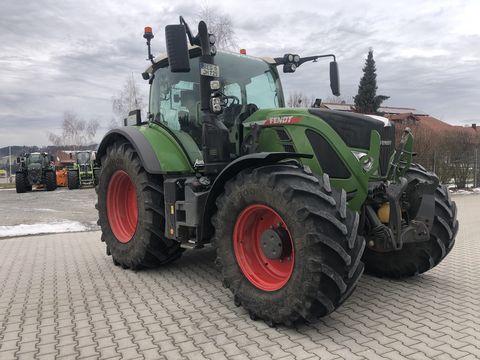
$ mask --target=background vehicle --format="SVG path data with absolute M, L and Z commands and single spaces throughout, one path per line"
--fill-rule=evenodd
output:
M 75 151 L 75 162 L 73 165 L 73 167 L 68 169 L 68 189 L 78 189 L 79 187 L 83 187 L 92 186 L 96 185 L 98 176 L 100 169 L 95 163 L 95 152 L 88 150 L 84 151 Z
M 458 226 L 455 205 L 434 175 L 411 163 L 413 138 L 408 129 L 403 135 L 399 147 L 395 150 L 395 131 L 387 119 L 318 109 L 284 109 L 284 98 L 277 67 L 281 65 L 285 73 L 292 73 L 305 62 L 331 56 L 330 73 L 332 93 L 339 95 L 338 68 L 333 55 L 302 57 L 291 53 L 278 58 L 260 58 L 215 51 L 214 36 L 208 33 L 206 24 L 201 21 L 195 37 L 181 17 L 181 24 L 166 26 L 167 57 L 154 58 L 150 53 L 151 28 L 145 30 L 151 65 L 142 76 L 151 83 L 149 113 L 144 123 L 138 110 L 131 113 L 124 128 L 111 130 L 97 148 L 102 170 L 97 188 L 99 220 L 108 255 L 112 255 L 114 263 L 125 268 L 140 269 L 166 264 L 178 258 L 185 247 L 200 248 L 210 241 L 217 251 L 216 263 L 222 272 L 223 284 L 233 292 L 235 304 L 244 306 L 253 318 L 262 318 L 270 325 L 316 319 L 331 312 L 346 300 L 352 292 L 364 270 L 363 255 L 368 270 L 382 276 L 408 276 L 424 272 L 439 263 L 452 247 Z M 187 36 L 192 47 L 187 49 Z
M 53 191 L 57 187 L 56 182 L 55 167 L 53 163 L 53 157 L 46 153 L 33 152 L 35 153 L 27 153 L 22 156 L 17 158 L 16 183 L 16 189 L 17 193 L 23 193 L 27 191 L 31 191 L 33 185 L 42 186 L 48 191 Z

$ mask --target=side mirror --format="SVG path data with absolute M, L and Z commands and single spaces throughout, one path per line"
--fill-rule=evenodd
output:
M 17 157 L 16 159 L 16 163 L 19 164 L 20 164 L 21 160 L 20 161 L 20 157 Z
M 189 72 L 190 68 L 188 48 L 186 34 L 185 26 L 181 24 L 176 25 L 167 25 L 165 28 L 165 32 L 167 53 L 170 69 L 173 72 Z
M 340 88 L 339 77 L 338 64 L 336 61 L 332 61 L 331 63 L 330 61 L 330 85 L 333 95 L 338 96 L 340 95 Z
M 53 162 L 56 160 L 54 158 L 51 154 L 50 156 L 50 161 Z
M 141 110 L 139 109 L 134 110 L 130 111 L 127 117 L 124 121 L 125 121 L 125 126 L 138 125 L 138 126 L 141 125 Z

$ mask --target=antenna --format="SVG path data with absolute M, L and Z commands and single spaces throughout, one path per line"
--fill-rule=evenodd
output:
M 135 107 L 138 108 L 138 101 L 136 93 L 136 84 L 134 79 L 133 72 L 131 74 L 132 80 L 133 92 L 135 103 Z

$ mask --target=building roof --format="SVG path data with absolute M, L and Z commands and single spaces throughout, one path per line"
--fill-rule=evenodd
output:
M 477 134 L 476 125 L 466 126 L 452 125 L 438 119 L 432 116 L 426 115 L 415 115 L 411 113 L 407 113 L 405 114 L 399 114 L 387 115 L 386 117 L 391 120 L 395 124 L 399 125 L 412 126 L 416 126 L 420 128 L 425 129 L 433 135 L 449 131 L 458 131 L 467 134 Z M 416 121 L 412 125 L 412 121 Z M 408 120 L 411 122 L 404 122 Z
M 428 113 L 413 108 L 395 107 L 383 106 L 378 109 L 378 112 L 386 115 L 391 114 L 403 114 L 424 115 L 428 115 Z M 342 103 L 335 103 L 321 102 L 321 106 L 332 110 L 347 111 L 354 111 L 354 104 Z

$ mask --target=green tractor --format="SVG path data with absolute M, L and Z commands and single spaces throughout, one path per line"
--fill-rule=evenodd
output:
M 100 143 L 97 155 L 102 169 L 97 187 L 99 220 L 107 253 L 116 265 L 131 269 L 151 268 L 177 260 L 185 248 L 199 249 L 210 243 L 216 250 L 216 264 L 221 272 L 224 286 L 232 291 L 235 305 L 244 307 L 253 319 L 262 319 L 270 325 L 311 321 L 331 313 L 351 295 L 365 269 L 374 275 L 398 278 L 420 274 L 439 264 L 452 248 L 458 228 L 455 204 L 434 174 L 412 163 L 413 136 L 407 129 L 395 150 L 395 129 L 386 118 L 310 108 L 286 108 L 277 67 L 282 65 L 284 73 L 292 73 L 305 62 L 331 56 L 330 83 L 333 94 L 339 95 L 338 70 L 334 55 L 300 57 L 291 53 L 277 58 L 261 58 L 216 51 L 214 38 L 203 21 L 199 23 L 196 37 L 181 17 L 180 24 L 165 26 L 167 55 L 154 59 L 150 52 L 151 28 L 145 28 L 150 66 L 142 75 L 150 84 L 149 110 L 146 121 L 142 121 L 139 110 L 131 112 L 125 127 L 109 131 Z
M 77 189 L 81 187 L 85 187 L 97 185 L 98 177 L 100 169 L 96 164 L 95 159 L 95 152 L 88 150 L 78 151 L 74 152 L 75 158 L 75 162 L 72 167 L 68 169 L 68 187 L 70 190 Z M 73 158 L 72 153 L 69 157 Z
M 55 190 L 57 186 L 55 169 L 53 157 L 47 153 L 34 152 L 32 153 L 24 153 L 21 157 L 17 157 L 17 167 L 15 181 L 17 193 L 24 193 L 28 191 L 31 191 L 33 186 L 44 187 L 47 191 L 51 191 Z

